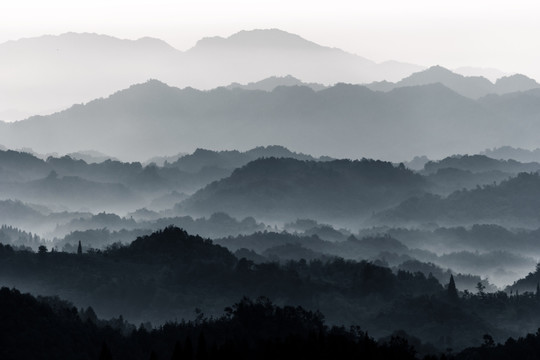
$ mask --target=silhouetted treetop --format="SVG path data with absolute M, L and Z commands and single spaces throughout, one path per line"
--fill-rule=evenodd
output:
M 139 237 L 129 245 L 125 246 L 115 246 L 111 247 L 107 250 L 106 254 L 113 257 L 122 257 L 134 259 L 145 262 L 166 261 L 179 261 L 186 262 L 199 261 L 206 262 L 210 261 L 227 263 L 232 266 L 237 260 L 230 251 L 223 247 L 218 245 L 214 245 L 211 240 L 198 236 L 189 235 L 185 230 L 172 226 L 166 228 L 155 232 L 150 235 Z

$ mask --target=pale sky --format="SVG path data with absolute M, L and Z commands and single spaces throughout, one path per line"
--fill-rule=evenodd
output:
M 259 28 L 277 28 L 294 33 L 322 45 L 337 47 L 378 62 L 392 59 L 427 66 L 438 64 L 450 68 L 465 66 L 497 68 L 509 73 L 520 72 L 540 80 L 540 47 L 537 42 L 540 32 L 540 2 L 521 0 L 508 1 L 460 0 L 445 1 L 431 0 L 324 1 L 320 0 L 301 1 L 283 0 L 262 1 L 246 0 L 190 0 L 184 1 L 162 0 L 91 0 L 85 1 L 69 0 L 3 0 L 0 5 L 0 42 L 27 37 L 68 32 L 94 32 L 133 40 L 145 36 L 158 37 L 182 51 L 192 47 L 199 38 L 210 36 L 228 36 L 238 31 Z

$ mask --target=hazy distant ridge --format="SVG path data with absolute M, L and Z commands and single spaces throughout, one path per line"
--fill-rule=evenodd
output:
M 374 92 L 363 86 L 342 84 L 318 91 L 303 86 L 279 87 L 270 92 L 220 88 L 209 91 L 200 91 L 192 88 L 178 89 L 154 80 L 118 92 L 105 99 L 97 99 L 85 105 L 76 105 L 64 111 L 45 117 L 36 117 L 10 124 L 0 123 L 0 143 L 10 148 L 30 147 L 41 153 L 69 153 L 83 149 L 93 149 L 123 160 L 138 160 L 160 155 L 193 151 L 197 148 L 215 149 L 232 148 L 244 150 L 263 145 L 276 144 L 316 156 L 326 155 L 338 158 L 375 158 L 402 161 L 423 153 L 430 158 L 440 158 L 454 153 L 477 153 L 485 149 L 509 144 L 528 148 L 536 147 L 538 143 L 535 134 L 539 132 L 540 98 L 535 90 L 498 96 L 494 95 L 475 101 L 458 94 L 440 84 L 396 88 L 388 92 Z
M 395 83 L 385 81 L 381 82 L 376 82 L 366 85 L 370 89 L 378 91 L 389 91 L 396 88 L 411 86 L 425 85 L 439 83 L 464 96 L 474 99 L 478 99 L 490 94 L 505 94 L 530 90 L 540 88 L 540 85 L 536 81 L 521 74 L 516 74 L 499 78 L 493 83 L 484 77 L 478 76 L 464 76 L 453 72 L 440 66 L 433 66 L 426 70 L 414 73 L 407 77 Z
M 337 49 L 318 45 L 299 36 L 275 29 L 242 31 L 227 38 L 216 37 L 202 39 L 192 48 L 186 51 L 179 51 L 161 40 L 152 38 L 143 38 L 135 41 L 118 39 L 110 36 L 86 33 L 68 33 L 56 36 L 50 35 L 7 42 L 0 45 L 0 104 L 0 120 L 19 120 L 27 113 L 47 114 L 77 103 L 86 102 L 151 78 L 157 79 L 179 87 L 191 86 L 200 89 L 209 89 L 237 82 L 244 84 L 275 76 L 291 75 L 306 82 L 321 83 L 326 85 L 341 82 L 363 83 L 382 80 L 396 81 L 422 68 L 421 66 L 395 62 L 376 63 L 362 57 Z

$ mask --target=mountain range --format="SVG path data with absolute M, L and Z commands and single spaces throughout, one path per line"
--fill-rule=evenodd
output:
M 90 33 L 69 33 L 10 41 L 0 44 L 0 100 L 0 120 L 19 120 L 30 115 L 51 113 L 72 105 L 110 94 L 119 89 L 154 78 L 178 87 L 190 86 L 201 89 L 209 89 L 230 84 L 234 82 L 247 83 L 270 77 L 291 75 L 307 82 L 321 83 L 326 85 L 342 82 L 364 83 L 383 80 L 396 81 L 423 68 L 419 66 L 391 61 L 378 64 L 362 57 L 339 49 L 318 45 L 297 35 L 274 29 L 263 30 L 241 31 L 226 38 L 216 37 L 200 39 L 193 48 L 183 51 L 178 50 L 161 40 L 147 37 L 132 41 Z
M 534 89 L 539 89 L 540 85 L 536 81 L 521 74 L 516 74 L 499 78 L 494 83 L 482 76 L 464 76 L 440 66 L 433 66 L 428 69 L 414 73 L 407 77 L 395 83 L 387 82 L 389 81 L 376 82 L 365 85 L 369 88 L 376 91 L 389 91 L 396 88 L 424 85 L 439 83 L 464 96 L 474 99 L 478 99 L 489 94 L 496 94 L 500 95 L 504 94 L 527 91 Z
M 339 84 L 319 91 L 303 86 L 280 86 L 270 91 L 217 88 L 209 91 L 202 91 L 191 88 L 179 89 L 154 80 L 119 91 L 105 99 L 98 99 L 49 116 L 40 116 L 13 123 L 0 123 L 0 143 L 10 148 L 31 147 L 39 153 L 69 153 L 83 149 L 93 149 L 120 159 L 134 161 L 160 155 L 194 151 L 196 148 L 245 150 L 263 145 L 280 145 L 315 156 L 326 155 L 337 158 L 376 158 L 395 161 L 402 161 L 422 154 L 434 159 L 457 153 L 477 153 L 485 149 L 509 144 L 526 148 L 536 147 L 537 143 L 535 133 L 539 131 L 540 102 L 539 89 L 502 95 L 490 95 L 477 100 L 467 98 L 440 84 L 396 88 L 388 92 L 373 91 L 361 85 Z

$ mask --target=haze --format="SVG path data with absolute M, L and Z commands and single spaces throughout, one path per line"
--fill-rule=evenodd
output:
M 499 69 L 506 73 L 522 73 L 536 79 L 540 79 L 540 72 L 536 66 L 540 60 L 540 49 L 535 46 L 535 35 L 540 33 L 540 24 L 537 20 L 540 6 L 536 1 L 456 1 L 450 2 L 419 0 L 405 2 L 394 0 L 353 2 L 347 1 L 228 1 L 173 1 L 169 0 L 149 1 L 79 1 L 75 3 L 63 0 L 46 1 L 26 0 L 15 2 L 4 2 L 0 7 L 0 43 L 21 38 L 69 32 L 95 32 L 128 39 L 135 39 L 146 36 L 160 38 L 180 50 L 188 50 L 201 38 L 211 36 L 226 37 L 241 30 L 257 28 L 277 28 L 294 33 L 319 44 L 339 48 L 379 62 L 391 59 L 428 66 L 437 64 L 452 69 L 467 66 Z
M 530 359 L 540 348 L 540 144 L 540 69 L 536 44 L 538 5 L 523 1 L 508 6 L 502 2 L 368 2 L 278 1 L 96 1 L 82 3 L 25 1 L 0 8 L 0 337 L 0 360 L 15 359 L 275 359 Z

